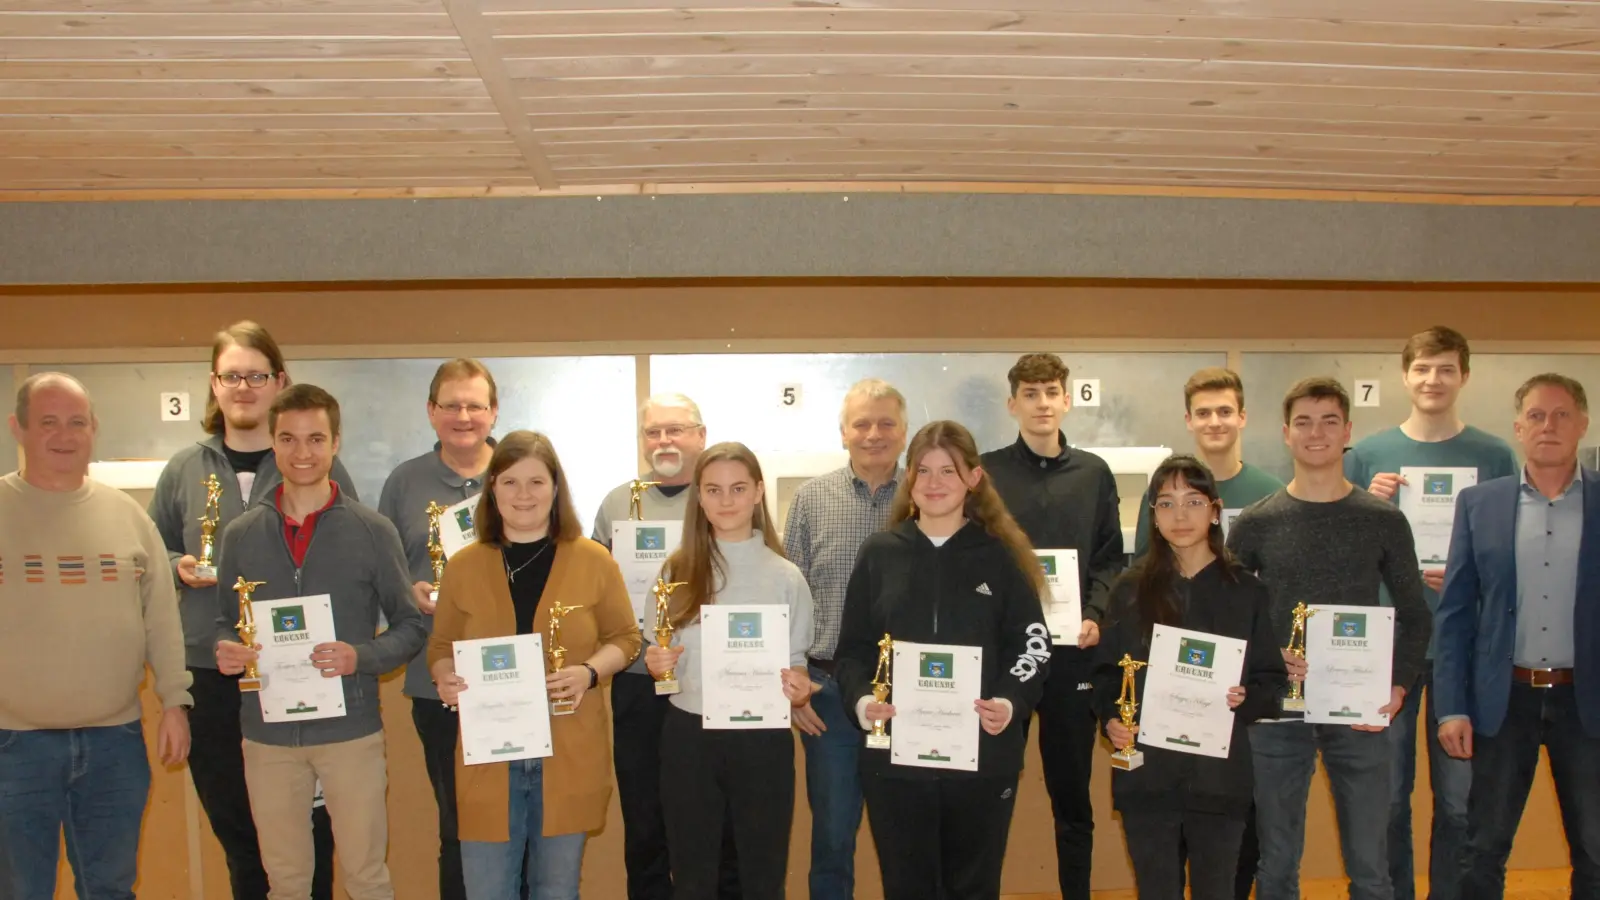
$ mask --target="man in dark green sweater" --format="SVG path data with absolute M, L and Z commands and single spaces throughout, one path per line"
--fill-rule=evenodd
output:
M 1515 455 L 1507 442 L 1462 422 L 1456 403 L 1470 376 L 1470 350 L 1466 338 L 1451 328 L 1436 326 L 1409 338 L 1402 352 L 1403 379 L 1412 403 L 1411 414 L 1401 425 L 1381 431 L 1359 442 L 1344 457 L 1345 477 L 1357 487 L 1396 504 L 1404 492 L 1424 489 L 1417 469 L 1471 469 L 1477 483 L 1518 473 Z M 1414 893 L 1413 837 L 1411 799 L 1416 773 L 1416 727 L 1423 694 L 1427 688 L 1426 724 L 1433 805 L 1429 870 L 1430 900 L 1457 900 L 1460 894 L 1460 857 L 1465 848 L 1471 762 L 1451 758 L 1439 744 L 1430 663 L 1406 693 L 1405 703 L 1389 729 L 1394 753 L 1393 788 L 1389 829 L 1389 862 L 1396 900 L 1412 900 Z M 1445 570 L 1442 555 L 1418 546 L 1428 608 L 1437 611 Z

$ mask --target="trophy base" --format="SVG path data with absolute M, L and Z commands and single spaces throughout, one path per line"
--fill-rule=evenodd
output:
M 676 679 L 656 680 L 655 687 L 655 694 L 659 696 L 674 695 L 680 693 L 680 684 Z
M 892 736 L 886 733 L 882 734 L 869 733 L 866 738 L 866 747 L 869 749 L 880 749 L 885 750 L 890 749 L 892 742 Z
M 1115 752 L 1111 756 L 1111 764 L 1114 769 L 1125 771 L 1129 771 L 1139 768 L 1144 763 L 1144 755 L 1142 751 L 1132 750 L 1132 752 L 1122 751 Z
M 262 690 L 263 684 L 262 679 L 258 677 L 253 678 L 249 677 L 241 677 L 239 684 L 239 690 L 242 692 L 258 692 Z
M 215 581 L 217 577 L 217 568 L 213 565 L 197 565 L 195 568 L 195 574 L 197 579 L 210 580 Z
M 569 700 L 559 700 L 550 702 L 550 715 L 555 716 L 562 716 L 575 714 L 576 708 L 575 704 Z
M 1299 698 L 1290 697 L 1284 699 L 1282 703 L 1282 709 L 1287 712 L 1304 712 L 1306 709 L 1306 702 L 1303 697 Z

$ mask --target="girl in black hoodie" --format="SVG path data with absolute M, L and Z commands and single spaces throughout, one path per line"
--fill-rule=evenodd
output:
M 875 720 L 893 721 L 894 705 L 874 703 L 870 685 L 878 662 L 878 642 L 886 632 L 895 640 L 983 647 L 980 697 L 972 697 L 980 722 L 977 772 L 954 771 L 892 765 L 888 750 L 865 749 L 860 753 L 862 785 L 887 900 L 990 900 L 999 896 L 1000 878 L 1026 737 L 1025 724 L 1041 694 L 1052 648 L 1040 598 L 1045 584 L 1031 547 L 983 472 L 973 436 L 957 422 L 937 421 L 925 426 L 910 443 L 906 477 L 895 499 L 889 528 L 864 542 L 848 584 L 836 660 L 841 693 L 864 731 Z
M 1113 805 L 1120 814 L 1141 900 L 1182 900 L 1184 894 L 1183 851 L 1187 851 L 1192 900 L 1231 900 L 1241 841 L 1252 806 L 1252 766 L 1245 726 L 1263 716 L 1273 714 L 1286 683 L 1286 669 L 1270 627 L 1267 589 L 1252 575 L 1241 569 L 1224 548 L 1221 523 L 1222 505 L 1211 472 L 1191 455 L 1174 455 L 1155 471 L 1147 497 L 1154 523 L 1149 552 L 1114 585 L 1102 634 L 1094 679 L 1097 710 L 1108 738 L 1118 750 L 1135 741 L 1137 730 L 1123 727 L 1117 709 L 1123 671 L 1115 664 L 1125 653 L 1148 662 L 1153 625 L 1160 624 L 1248 641 L 1242 685 L 1230 688 L 1228 705 L 1234 710 L 1233 734 L 1227 759 L 1185 754 L 1141 744 L 1145 763 L 1135 770 L 1113 772 Z M 1143 698 L 1144 669 L 1137 673 L 1138 696 Z

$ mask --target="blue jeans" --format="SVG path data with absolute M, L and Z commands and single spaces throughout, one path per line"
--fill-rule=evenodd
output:
M 1431 685 L 1431 672 L 1425 672 L 1406 694 L 1403 707 L 1387 730 L 1393 747 L 1393 779 L 1388 837 L 1389 870 L 1396 900 L 1414 900 L 1413 822 L 1411 798 L 1416 778 L 1416 728 L 1426 688 L 1425 719 L 1433 808 L 1428 869 L 1430 900 L 1459 900 L 1461 864 L 1466 845 L 1468 797 L 1473 769 L 1470 761 L 1450 758 L 1438 742 L 1438 726 Z
M 812 900 L 850 900 L 853 895 L 856 840 L 863 812 L 863 797 L 858 768 L 864 737 L 845 708 L 837 682 L 825 672 L 812 665 L 809 676 L 822 687 L 812 698 L 812 707 L 822 719 L 827 729 L 819 738 L 801 733 L 806 759 L 807 794 L 812 816 L 811 855 L 809 895 Z
M 1472 900 L 1499 900 L 1503 896 L 1507 862 L 1539 760 L 1541 744 L 1548 749 L 1551 772 L 1565 830 L 1572 868 L 1570 892 L 1574 900 L 1600 899 L 1600 768 L 1600 738 L 1587 736 L 1581 726 L 1572 685 L 1541 689 L 1514 683 L 1510 689 L 1506 719 L 1496 735 L 1473 734 L 1473 779 L 1469 801 L 1469 842 L 1463 865 L 1462 897 Z
M 577 900 L 586 834 L 582 832 L 555 836 L 543 836 L 542 759 L 509 762 L 509 842 L 461 841 L 461 852 L 467 900 Z
M 60 843 L 64 828 L 67 852 L 80 900 L 133 900 L 141 825 L 152 778 L 140 721 L 123 725 L 65 730 L 23 731 L 0 730 L 0 844 L 7 848 L 11 871 L 9 890 L 0 892 L 11 900 L 54 900 Z
M 1392 756 L 1387 734 L 1357 731 L 1348 726 L 1287 722 L 1254 724 L 1249 730 L 1254 769 L 1260 859 L 1256 891 L 1257 900 L 1296 900 L 1300 894 L 1300 864 L 1304 846 L 1307 798 L 1319 749 L 1331 785 L 1351 900 L 1392 900 L 1386 851 Z

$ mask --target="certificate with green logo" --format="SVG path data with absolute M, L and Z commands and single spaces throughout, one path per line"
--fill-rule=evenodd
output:
M 1050 595 L 1041 599 L 1045 605 L 1046 622 L 1053 645 L 1077 646 L 1082 621 L 1081 604 L 1081 585 L 1077 551 L 1073 549 L 1037 549 L 1036 553 Z
M 452 643 L 456 672 L 468 685 L 460 695 L 458 706 L 464 764 L 469 765 L 547 757 L 553 754 L 542 635 L 531 634 L 458 641 Z
M 316 645 L 337 641 L 331 608 L 331 596 L 326 594 L 306 597 L 252 601 L 253 614 L 258 625 L 256 641 L 262 648 L 257 666 L 262 678 L 262 688 L 259 694 L 263 721 L 267 723 L 301 721 L 346 716 L 343 678 L 325 678 L 310 659 Z
M 1305 685 L 1306 721 L 1315 723 L 1388 726 L 1389 718 L 1377 711 L 1391 702 L 1394 612 L 1392 608 L 1356 606 L 1319 606 L 1306 622 L 1306 652 L 1308 671 Z
M 1462 490 L 1477 483 L 1477 469 L 1470 467 L 1402 467 L 1400 473 L 1407 483 L 1399 487 L 1399 506 L 1412 528 L 1419 564 L 1424 569 L 1443 568 L 1446 564 L 1453 525 L 1456 499 Z
M 713 604 L 701 608 L 701 658 L 699 662 L 703 697 L 702 726 L 706 729 L 729 730 L 764 729 L 789 729 L 791 706 L 783 691 L 781 671 L 788 666 L 791 656 L 788 607 L 768 604 L 734 605 Z
M 892 735 L 891 762 L 896 765 L 971 771 L 977 771 L 981 728 L 974 702 L 981 698 L 983 648 L 959 645 L 921 644 L 896 640 L 893 649 L 893 704 L 896 713 L 889 726 Z M 1023 723 L 1013 722 L 1007 727 L 1016 727 Z
M 1137 743 L 1147 747 L 1226 759 L 1232 751 L 1234 714 L 1227 704 L 1228 689 L 1241 684 L 1247 641 L 1162 625 L 1155 625 L 1145 677 Z
M 642 631 L 654 622 L 653 598 L 651 591 L 666 559 L 679 546 L 683 525 L 682 520 L 630 520 L 613 523 L 612 554 L 621 571 L 633 605 L 637 621 Z

